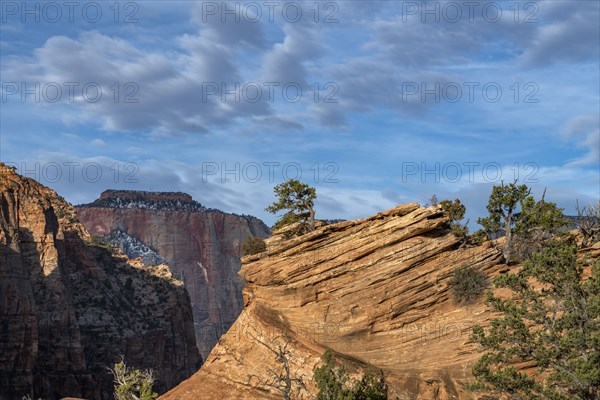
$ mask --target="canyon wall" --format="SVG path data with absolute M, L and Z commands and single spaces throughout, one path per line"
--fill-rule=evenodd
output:
M 142 369 L 152 369 L 156 378 L 156 390 L 164 392 L 192 374 L 202 363 L 196 344 L 189 297 L 181 281 L 173 277 L 168 266 L 147 267 L 139 259 L 131 260 L 108 246 L 93 240 L 76 218 L 74 209 L 55 192 L 30 179 L 17 175 L 12 168 L 0 163 L 0 399 L 19 399 L 27 394 L 32 398 L 57 399 L 69 396 L 96 400 L 113 399 L 112 376 L 107 369 L 123 358 L 129 366 Z
M 102 193 L 99 199 L 92 203 L 77 207 L 78 218 L 92 235 L 103 237 L 115 232 L 122 232 L 149 247 L 172 268 L 174 275 L 183 281 L 190 295 L 194 319 L 197 344 L 203 357 L 207 356 L 223 333 L 228 330 L 242 310 L 243 306 L 242 288 L 244 283 L 238 275 L 241 266 L 240 259 L 244 239 L 251 235 L 266 238 L 270 233 L 265 224 L 258 219 L 250 216 L 230 214 L 204 207 L 185 193 L 170 193 L 108 190 Z

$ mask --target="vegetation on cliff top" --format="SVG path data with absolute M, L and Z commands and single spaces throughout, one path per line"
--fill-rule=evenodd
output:
M 517 186 L 516 181 L 508 185 L 494 186 L 487 207 L 490 215 L 477 221 L 493 236 L 503 235 L 505 239 L 502 249 L 506 264 L 512 261 L 525 261 L 523 265 L 496 277 L 494 284 L 496 288 L 505 290 L 501 296 L 488 292 L 487 303 L 502 316 L 493 320 L 487 331 L 478 325 L 473 328 L 473 340 L 481 344 L 484 354 L 471 370 L 477 381 L 468 388 L 499 398 L 521 399 L 586 400 L 600 399 L 600 261 L 585 269 L 577 257 L 576 237 L 560 229 L 567 225 L 567 220 L 556 204 L 543 200 L 536 201 L 526 185 Z M 480 297 L 487 286 L 487 275 L 475 268 L 467 266 L 456 270 L 450 282 L 456 303 L 473 303 Z M 600 239 L 594 205 L 585 209 L 588 218 L 583 218 L 584 212 L 577 207 L 580 220 L 579 228 L 583 248 Z M 452 223 L 464 215 L 464 208 L 458 200 L 452 202 L 445 200 L 440 204 Z M 526 373 L 521 367 L 533 367 L 533 373 Z
M 486 207 L 489 213 L 487 217 L 477 219 L 478 223 L 484 227 L 490 235 L 496 236 L 502 233 L 506 239 L 503 248 L 503 254 L 506 262 L 509 263 L 514 260 L 516 254 L 521 261 L 540 249 L 541 242 L 567 224 L 561 209 L 557 207 L 555 203 L 545 202 L 545 192 L 540 201 L 536 201 L 530 194 L 532 190 L 525 185 L 518 185 L 516 180 L 506 186 L 503 182 L 498 186 L 494 186 Z
M 268 212 L 275 214 L 282 210 L 290 210 L 285 214 L 275 223 L 274 228 L 279 228 L 285 225 L 295 222 L 299 222 L 299 234 L 305 233 L 313 230 L 315 219 L 314 201 L 316 198 L 316 189 L 295 179 L 291 179 L 274 187 L 274 191 L 278 199 L 265 209 Z
M 262 252 L 266 250 L 266 244 L 264 240 L 258 237 L 254 236 L 248 236 L 243 243 L 243 256 L 256 254 Z
M 90 203 L 77 205 L 76 208 L 101 208 L 124 209 L 144 209 L 156 211 L 204 212 L 209 212 L 220 213 L 239 216 L 249 221 L 261 221 L 252 215 L 244 214 L 226 213 L 218 209 L 206 207 L 186 193 L 178 192 L 153 192 L 129 190 L 108 190 L 103 193 L 101 197 Z
M 468 239 L 468 227 L 469 219 L 464 224 L 461 222 L 464 218 L 466 211 L 466 207 L 461 203 L 459 199 L 455 199 L 454 201 L 444 200 L 439 203 L 445 215 L 449 218 L 450 222 L 450 228 L 452 233 L 457 237 L 461 239 L 462 244 L 466 244 Z M 432 197 L 432 204 L 434 199 Z
M 600 241 L 600 200 L 595 203 L 586 206 L 580 207 L 578 200 L 576 204 L 577 215 L 576 220 L 579 230 L 582 236 L 582 246 L 585 247 L 595 242 Z

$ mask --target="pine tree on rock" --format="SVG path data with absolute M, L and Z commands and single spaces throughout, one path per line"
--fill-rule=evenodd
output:
M 296 215 L 301 224 L 306 227 L 308 231 L 314 230 L 315 213 L 314 208 L 314 201 L 316 197 L 316 189 L 295 179 L 294 178 L 275 186 L 274 191 L 277 197 L 276 201 L 265 209 L 268 212 L 275 214 L 283 210 L 289 210 L 289 212 L 283 215 L 289 220 L 293 220 L 290 218 L 290 212 Z

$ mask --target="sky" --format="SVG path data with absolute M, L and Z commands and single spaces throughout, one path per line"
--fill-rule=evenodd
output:
M 546 187 L 546 198 L 574 215 L 576 200 L 585 205 L 600 199 L 600 2 L 595 0 L 495 1 L 126 1 L 120 2 L 0 1 L 0 160 L 59 192 L 74 205 L 93 201 L 106 188 L 187 192 L 203 205 L 229 212 L 254 215 L 271 225 L 277 217 L 263 211 L 274 199 L 273 186 L 289 179 L 298 179 L 317 188 L 316 217 L 326 219 L 365 217 L 405 202 L 427 203 L 434 193 L 441 200 L 459 198 L 466 205 L 470 228 L 477 229 L 492 187 L 515 179 L 531 187 L 538 198 Z

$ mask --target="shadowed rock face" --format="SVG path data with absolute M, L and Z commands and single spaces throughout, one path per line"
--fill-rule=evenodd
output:
M 492 274 L 500 270 L 501 254 L 489 245 L 459 249 L 457 239 L 449 233 L 447 221 L 438 207 L 421 208 L 416 204 L 406 204 L 362 220 L 349 221 L 321 227 L 309 234 L 288 241 L 271 238 L 266 252 L 244 258 L 240 274 L 248 282 L 244 290 L 245 308 L 235 323 L 214 348 L 199 372 L 160 398 L 166 400 L 200 398 L 205 399 L 280 399 L 281 395 L 266 384 L 281 367 L 274 353 L 282 343 L 289 341 L 291 370 L 294 377 L 304 377 L 308 390 L 300 392 L 296 398 L 304 399 L 315 398 L 317 392 L 312 381 L 313 371 L 325 349 L 329 348 L 349 361 L 382 370 L 389 388 L 389 399 L 440 399 L 473 398 L 464 388 L 474 361 L 480 356 L 470 338 L 473 324 L 486 324 L 492 316 L 483 304 L 466 307 L 453 305 L 448 283 L 455 268 L 470 265 Z
M 74 209 L 53 191 L 32 180 L 15 174 L 13 169 L 0 163 L 0 399 L 19 399 L 25 395 L 51 399 L 69 396 L 91 399 L 113 399 L 112 378 L 107 369 L 124 356 L 125 361 L 134 368 L 153 368 L 157 380 L 156 389 L 164 392 L 192 374 L 202 363 L 196 347 L 189 297 L 181 282 L 173 278 L 167 266 L 146 267 L 138 260 L 130 260 L 122 254 L 114 253 L 108 248 L 92 243 L 86 229 L 76 221 Z
M 152 249 L 170 265 L 175 276 L 183 280 L 190 295 L 194 318 L 197 343 L 202 355 L 207 356 L 218 340 L 231 326 L 243 308 L 242 279 L 238 276 L 243 239 L 251 235 L 267 238 L 269 231 L 263 222 L 253 217 L 224 213 L 217 210 L 207 209 L 187 195 L 180 193 L 161 193 L 111 190 L 104 192 L 95 202 L 77 207 L 77 216 L 92 235 L 103 236 L 119 230 L 140 241 Z

